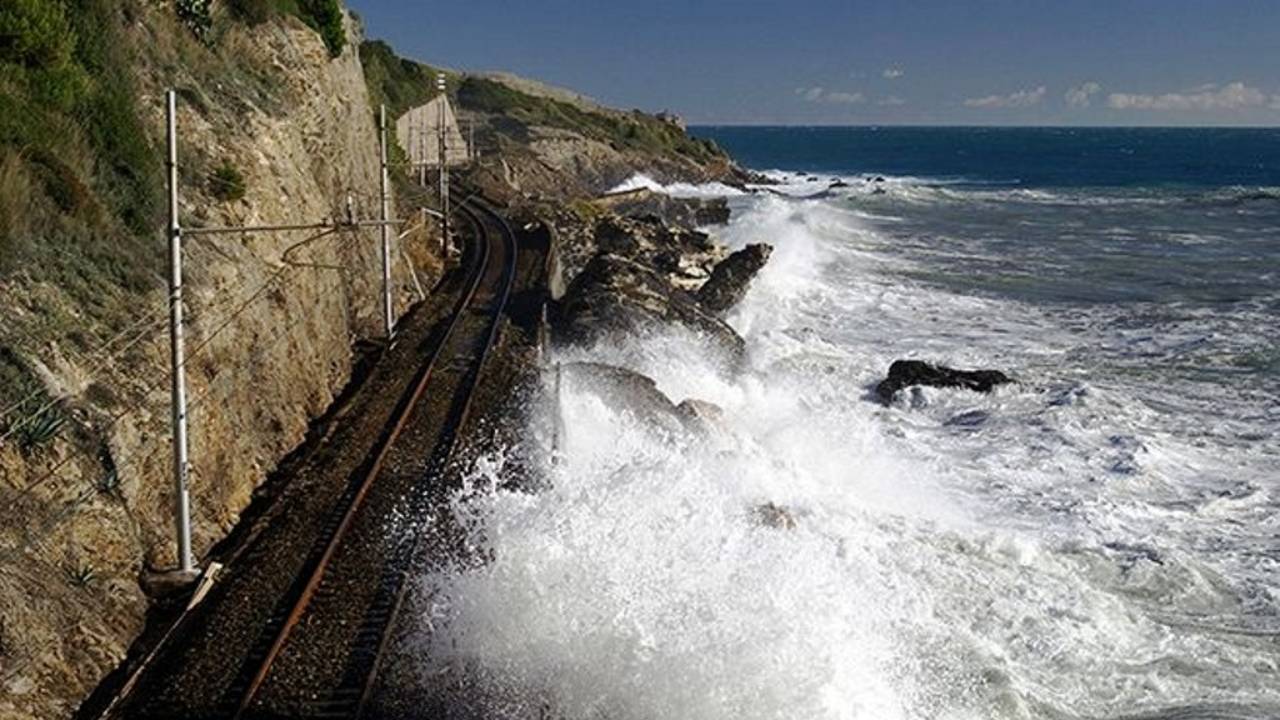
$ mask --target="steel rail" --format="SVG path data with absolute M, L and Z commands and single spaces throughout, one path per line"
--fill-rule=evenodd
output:
M 508 260 L 501 291 L 493 310 L 493 316 L 479 361 L 473 369 L 474 376 L 469 381 L 470 388 L 456 423 L 456 429 L 449 441 L 445 457 L 452 455 L 461 431 L 470 416 L 475 386 L 483 372 L 489 352 L 497 339 L 502 315 L 508 303 L 515 280 L 518 250 L 513 232 L 502 217 L 483 204 L 474 201 L 474 195 L 463 202 L 476 205 L 478 212 L 467 205 L 459 205 L 460 212 L 478 229 L 483 227 L 482 214 L 493 220 L 497 226 L 503 241 L 508 247 Z M 363 717 L 390 644 L 391 635 L 408 593 L 410 583 L 402 583 L 397 592 L 389 617 L 378 644 L 374 660 L 364 683 L 353 718 L 357 720 Z M 422 534 L 418 534 L 409 553 L 410 558 L 416 556 L 422 540 Z
M 344 542 L 357 514 L 380 474 L 386 459 L 424 393 L 446 348 L 474 301 L 488 272 L 496 239 L 490 236 L 479 216 L 468 208 L 467 216 L 475 225 L 479 257 L 468 285 L 454 309 L 448 325 L 412 388 L 407 400 L 398 407 L 391 429 L 379 442 L 373 462 L 345 510 L 336 529 L 326 542 L 324 552 L 311 570 L 306 583 L 275 636 L 267 653 L 244 691 L 233 717 L 237 719 L 246 717 L 271 673 L 274 665 L 316 595 L 335 555 Z M 492 309 L 492 316 L 483 347 L 464 385 L 465 397 L 461 419 L 455 422 L 446 441 L 445 458 L 452 452 L 460 428 L 469 410 L 482 365 L 496 339 L 502 313 L 506 306 L 514 279 L 516 256 L 514 237 L 503 223 L 500 240 L 508 244 L 502 286 Z M 378 668 L 392 622 L 388 621 L 379 636 L 377 656 L 361 691 L 355 713 L 359 716 Z M 395 613 L 399 607 L 407 582 L 396 589 Z

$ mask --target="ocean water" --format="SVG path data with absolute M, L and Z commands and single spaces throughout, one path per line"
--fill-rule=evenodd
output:
M 453 505 L 486 562 L 445 569 L 421 581 L 433 601 L 422 636 L 424 673 L 463 667 L 478 680 L 491 717 L 744 719 L 749 718 L 1280 718 L 1280 152 L 1276 131 L 702 129 L 745 163 L 771 174 L 778 184 L 754 193 L 634 180 L 679 195 L 732 193 L 732 223 L 713 232 L 729 246 L 770 242 L 775 255 L 728 320 L 747 339 L 748 367 L 728 376 L 698 337 L 675 330 L 554 353 L 554 361 L 586 359 L 623 365 L 649 375 L 670 398 L 709 400 L 725 410 L 713 433 L 697 437 L 648 424 L 615 401 L 568 382 L 530 411 L 530 434 L 547 447 L 551 414 L 564 418 L 557 462 L 544 464 L 539 491 L 511 489 L 506 452 L 481 458 Z M 906 393 L 890 408 L 872 402 L 870 391 L 897 357 L 1004 370 L 1019 381 L 989 395 L 933 388 Z M 761 523 L 761 506 L 784 508 L 791 523 Z

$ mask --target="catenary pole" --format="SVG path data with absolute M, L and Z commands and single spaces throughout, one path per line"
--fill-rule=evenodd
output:
M 442 223 L 442 231 L 443 239 L 447 252 L 451 251 L 453 245 L 450 241 L 449 220 L 450 211 L 449 202 L 447 143 L 447 129 L 445 125 L 446 117 L 446 81 L 444 73 L 437 73 L 437 88 L 440 94 L 440 98 L 438 114 L 440 177 L 440 186 L 441 208 L 443 214 Z
M 381 225 L 382 275 L 382 301 L 386 338 L 392 340 L 394 333 L 394 323 L 392 303 L 391 259 L 390 240 L 390 227 L 387 223 L 389 218 L 388 168 L 387 125 L 386 108 L 384 104 L 380 108 L 380 171 Z
M 179 218 L 177 180 L 176 94 L 172 89 L 166 92 L 167 146 L 166 162 L 168 191 L 168 235 L 170 255 L 170 273 L 169 296 L 171 352 L 171 385 L 173 464 L 178 560 L 181 572 L 194 572 L 194 565 L 191 543 L 186 389 L 185 385 L 182 290 L 183 283 L 181 233 Z

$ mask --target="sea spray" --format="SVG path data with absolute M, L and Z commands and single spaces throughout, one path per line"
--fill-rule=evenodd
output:
M 645 373 L 673 402 L 695 397 L 723 407 L 720 432 L 704 436 L 646 424 L 621 403 L 570 382 L 561 387 L 562 452 L 535 493 L 503 489 L 503 467 L 492 459 L 479 465 L 454 506 L 487 562 L 426 578 L 434 612 L 424 640 L 425 668 L 466 668 L 495 716 L 524 717 L 541 712 L 564 718 L 926 718 L 1107 717 L 1181 707 L 1184 716 L 1264 717 L 1280 705 L 1280 672 L 1270 639 L 1278 631 L 1273 595 L 1247 571 L 1249 554 L 1234 544 L 1211 556 L 1200 540 L 1226 520 L 1270 522 L 1276 499 L 1258 485 L 1260 467 L 1246 449 L 1225 495 L 1214 453 L 1191 442 L 1165 413 L 1135 398 L 1136 387 L 1103 379 L 1080 342 L 1109 343 L 1111 331 L 1022 301 L 954 290 L 912 278 L 931 271 L 929 257 L 905 253 L 846 197 L 799 200 L 771 195 L 735 198 L 735 218 L 720 238 L 733 247 L 761 241 L 775 245 L 775 255 L 730 320 L 748 342 L 748 367 L 726 376 L 693 335 L 673 329 L 589 348 L 560 349 L 555 359 L 604 361 Z M 916 392 L 902 406 L 883 408 L 868 393 L 893 358 L 904 356 L 1007 368 L 1021 381 L 989 396 L 941 389 Z M 761 507 L 780 508 L 790 522 L 762 522 Z

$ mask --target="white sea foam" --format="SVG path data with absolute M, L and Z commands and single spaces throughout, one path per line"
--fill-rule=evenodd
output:
M 718 182 L 700 184 L 682 183 L 663 184 L 644 174 L 637 174 L 622 183 L 610 189 L 609 193 L 616 193 L 637 190 L 642 188 L 676 197 L 699 198 L 731 197 L 743 195 L 743 190 Z
M 1280 709 L 1274 574 L 1277 534 L 1274 448 L 1243 442 L 1226 464 L 1215 436 L 1195 433 L 1205 410 L 1174 388 L 1167 399 L 1185 412 L 1162 411 L 1157 378 L 1139 400 L 1132 378 L 1095 377 L 1089 348 L 1133 340 L 1100 317 L 1063 316 L 1018 303 L 951 293 L 902 279 L 910 264 L 856 212 L 835 202 L 768 196 L 735 199 L 735 220 L 720 235 L 731 246 L 770 241 L 775 254 L 730 320 L 748 341 L 748 370 L 725 377 L 693 336 L 675 330 L 560 355 L 623 365 L 651 376 L 668 397 L 708 399 L 726 409 L 720 431 L 707 437 L 672 435 L 586 388 L 566 382 L 557 401 L 565 418 L 561 462 L 546 469 L 546 487 L 537 492 L 501 490 L 506 473 L 499 457 L 481 462 L 455 504 L 486 564 L 434 574 L 424 582 L 434 601 L 424 652 L 426 668 L 466 667 L 487 697 L 502 697 L 491 716 L 590 718 L 939 718 L 1114 717 L 1180 707 L 1179 716 L 1269 717 Z M 927 389 L 884 409 L 866 397 L 891 360 L 904 356 L 1013 370 L 1021 383 L 988 395 Z M 767 503 L 787 509 L 795 528 L 762 524 L 757 509 Z M 1195 337 L 1170 338 L 1160 352 L 1172 352 Z

